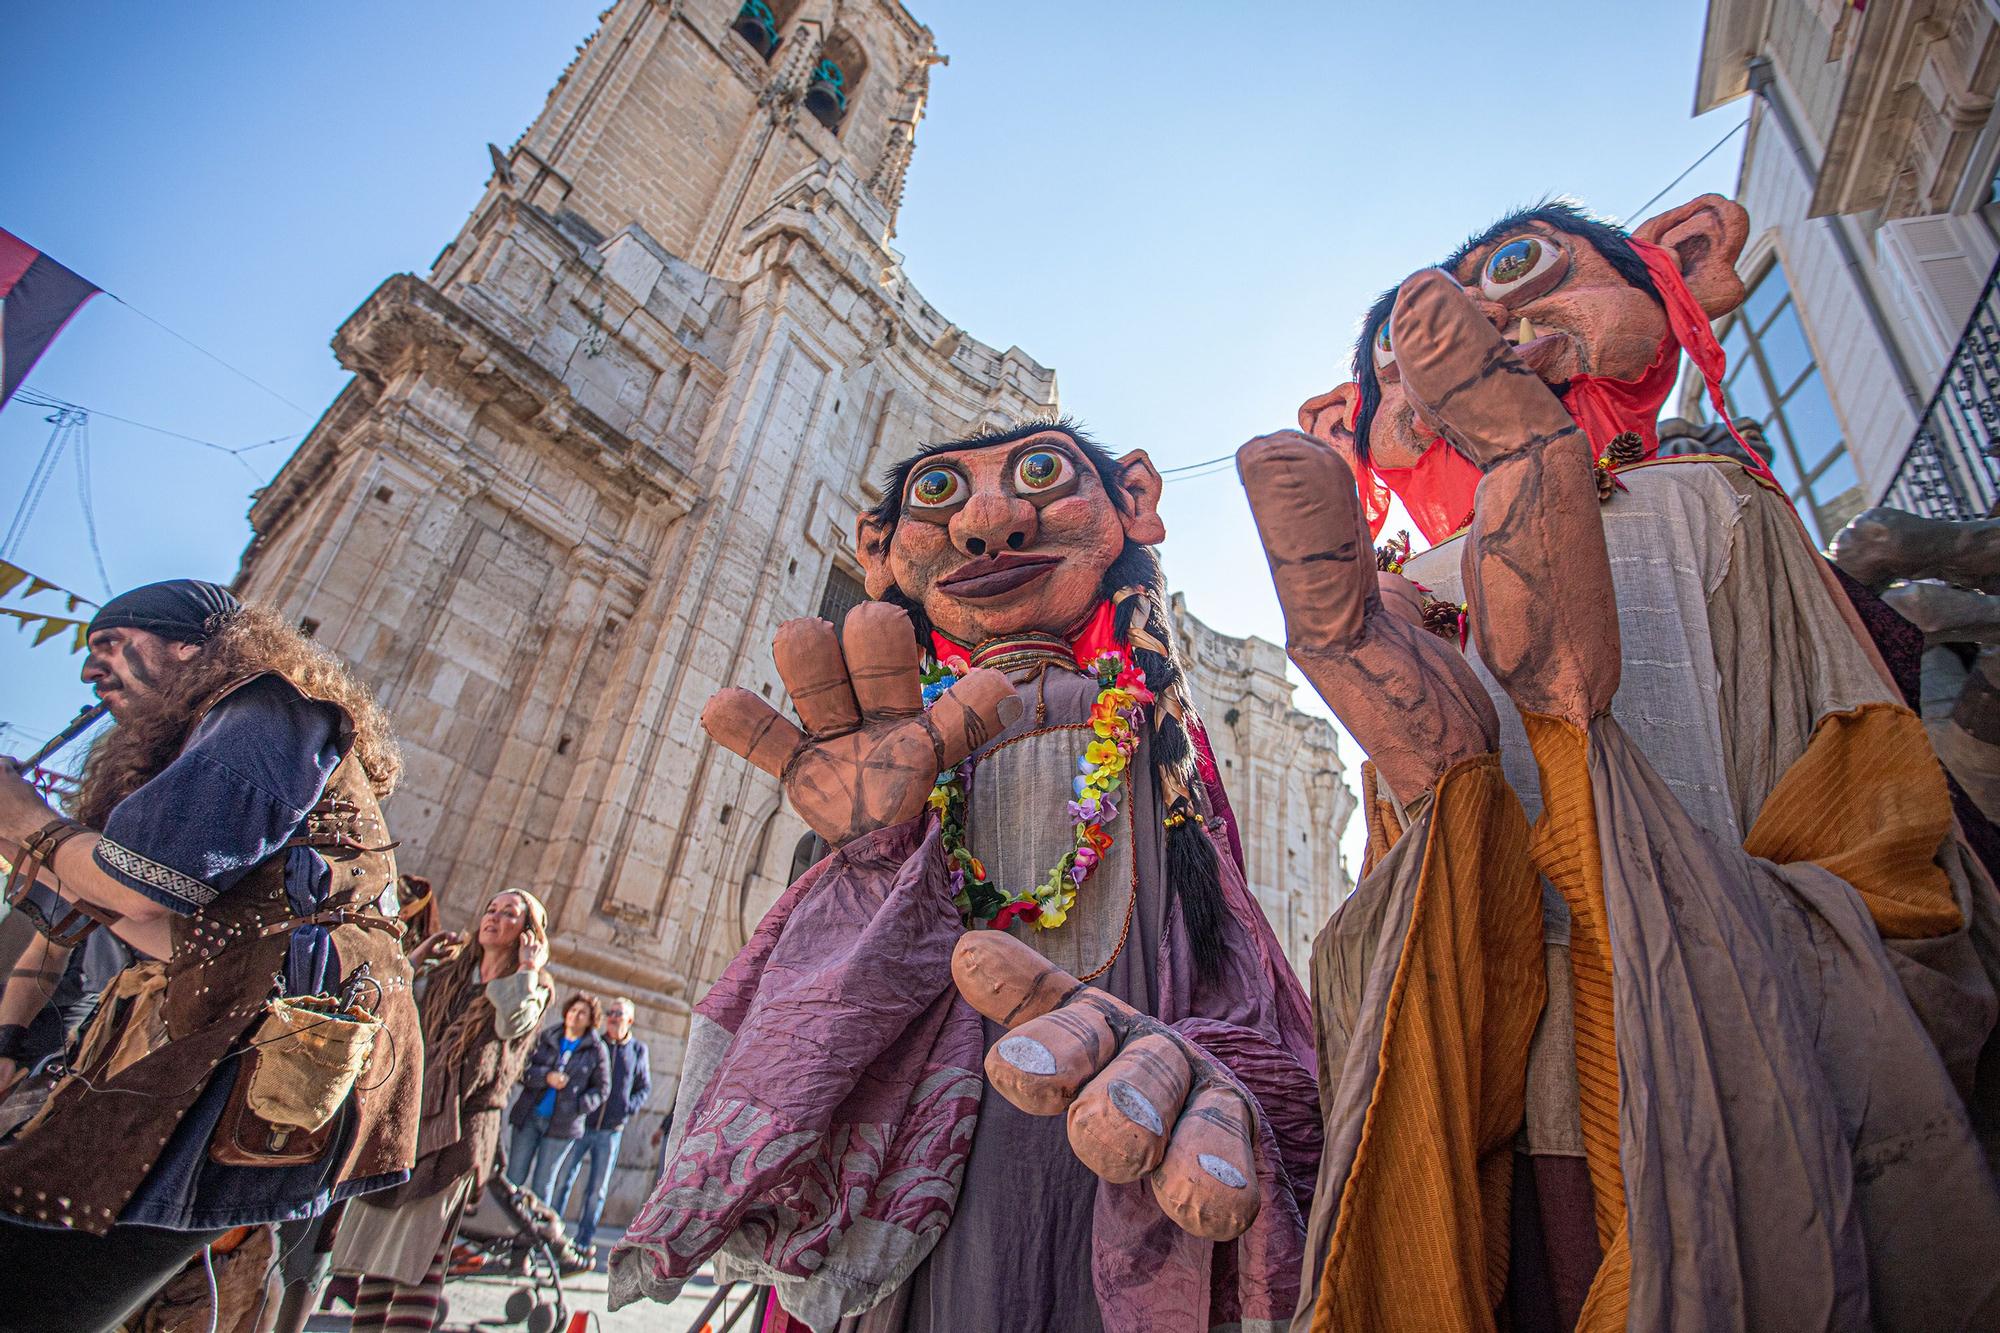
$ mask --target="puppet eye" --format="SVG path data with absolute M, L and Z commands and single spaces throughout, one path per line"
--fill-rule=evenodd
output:
M 1395 354 L 1392 347 L 1390 325 L 1389 320 L 1385 318 L 1371 342 L 1371 348 L 1374 364 L 1378 372 L 1386 369 L 1395 364 Z
M 1490 255 L 1482 270 L 1481 290 L 1489 299 L 1500 300 L 1519 297 L 1532 285 L 1539 290 L 1546 287 L 1536 281 L 1548 274 L 1562 262 L 1565 253 L 1559 246 L 1538 237 L 1522 236 L 1503 244 Z
M 921 472 L 909 488 L 909 502 L 915 508 L 934 508 L 946 506 L 958 501 L 964 488 L 960 476 L 954 469 L 945 467 L 932 467 Z
M 1067 480 L 1073 470 L 1066 456 L 1054 450 L 1036 450 L 1021 457 L 1016 466 L 1016 483 L 1020 491 L 1029 493 L 1045 491 Z

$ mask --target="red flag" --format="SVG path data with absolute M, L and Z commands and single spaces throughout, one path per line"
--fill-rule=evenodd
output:
M 4 229 L 0 229 L 0 408 L 4 406 L 33 365 L 82 304 L 100 289 Z

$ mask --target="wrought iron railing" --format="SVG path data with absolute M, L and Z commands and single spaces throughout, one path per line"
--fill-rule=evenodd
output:
M 1983 518 L 2000 508 L 2000 265 L 1995 266 L 1911 443 L 1881 503 L 1929 517 L 1947 519 Z

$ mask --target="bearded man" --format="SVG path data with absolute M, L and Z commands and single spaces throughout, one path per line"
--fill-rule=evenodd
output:
M 225 1229 L 315 1216 L 340 1198 L 402 1181 L 412 1160 L 422 1052 L 397 925 L 376 903 L 396 877 L 380 806 L 400 767 L 384 716 L 344 667 L 266 608 L 244 605 L 217 585 L 183 579 L 141 587 L 111 600 L 90 624 L 84 674 L 118 724 L 92 748 L 70 819 L 55 815 L 10 760 L 0 771 L 0 843 L 16 869 L 17 902 L 62 949 L 93 929 L 108 928 L 146 959 L 117 976 L 42 1112 L 0 1150 L 0 1329 L 113 1329 Z M 245 1089 L 268 1064 L 274 1083 L 296 1076 L 297 1037 L 251 1042 L 271 998 L 333 994 L 382 1020 L 368 1065 L 317 1129 L 265 1122 Z
M 1318 1148 L 1305 998 L 1243 880 L 1234 828 L 1173 650 L 1158 560 L 1160 478 L 1141 450 L 1115 459 L 1068 424 L 1036 424 L 930 447 L 892 469 L 879 508 L 861 518 L 857 551 L 874 599 L 850 612 L 842 635 L 819 619 L 781 626 L 773 651 L 804 730 L 747 690 L 723 691 L 703 714 L 712 737 L 781 780 L 793 807 L 834 850 L 785 894 L 695 1013 L 662 1181 L 612 1257 L 613 1299 L 668 1298 L 712 1255 L 719 1276 L 773 1284 L 788 1315 L 815 1330 L 1279 1330 L 1294 1306 L 1306 1192 Z M 1090 1097 L 1044 1078 L 1053 1052 L 1080 1041 L 1122 1045 L 1131 1057 Z M 995 1007 L 994 978 L 1044 998 Z M 1092 1000 L 1006 1032 L 1084 991 Z
M 2000 1191 L 1994 1172 L 2000 899 L 1958 831 L 1944 774 L 1855 605 L 1762 465 L 1721 458 L 1656 460 L 1651 421 L 1685 350 L 1721 409 L 1722 357 L 1707 324 L 1744 300 L 1734 265 L 1749 227 L 1741 207 L 1707 195 L 1624 232 L 1562 205 L 1513 214 L 1383 298 L 1366 322 L 1354 380 L 1304 405 L 1305 428 L 1246 444 L 1238 461 L 1285 609 L 1291 655 L 1368 752 L 1369 859 L 1360 884 L 1315 943 L 1314 970 L 1326 1143 L 1307 1251 L 1300 1329 L 1992 1328 L 2000 1325 Z M 1387 483 L 1438 546 L 1414 560 L 1368 558 Z M 1457 609 L 1467 620 L 1472 660 L 1459 656 Z

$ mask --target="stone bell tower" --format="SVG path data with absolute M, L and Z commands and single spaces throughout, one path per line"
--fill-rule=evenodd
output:
M 483 197 L 427 276 L 392 275 L 337 330 L 333 348 L 353 377 L 254 507 L 239 586 L 282 607 L 363 673 L 394 717 L 407 762 L 403 785 L 387 808 L 405 869 L 434 879 L 448 922 L 461 926 L 501 887 L 524 886 L 544 897 L 554 921 L 557 982 L 633 998 L 669 1105 L 690 1003 L 718 973 L 789 878 L 801 832 L 773 781 L 709 742 L 696 719 L 713 690 L 737 684 L 782 700 L 767 645 L 784 618 L 841 613 L 862 595 L 849 544 L 886 462 L 924 442 L 1056 411 L 1055 375 L 1016 349 L 998 351 L 967 336 L 911 290 L 888 243 L 936 55 L 931 33 L 893 0 L 615 0 L 519 141 L 494 157 Z M 630 1135 L 610 1217 L 643 1193 L 651 1165 L 646 1132 Z

